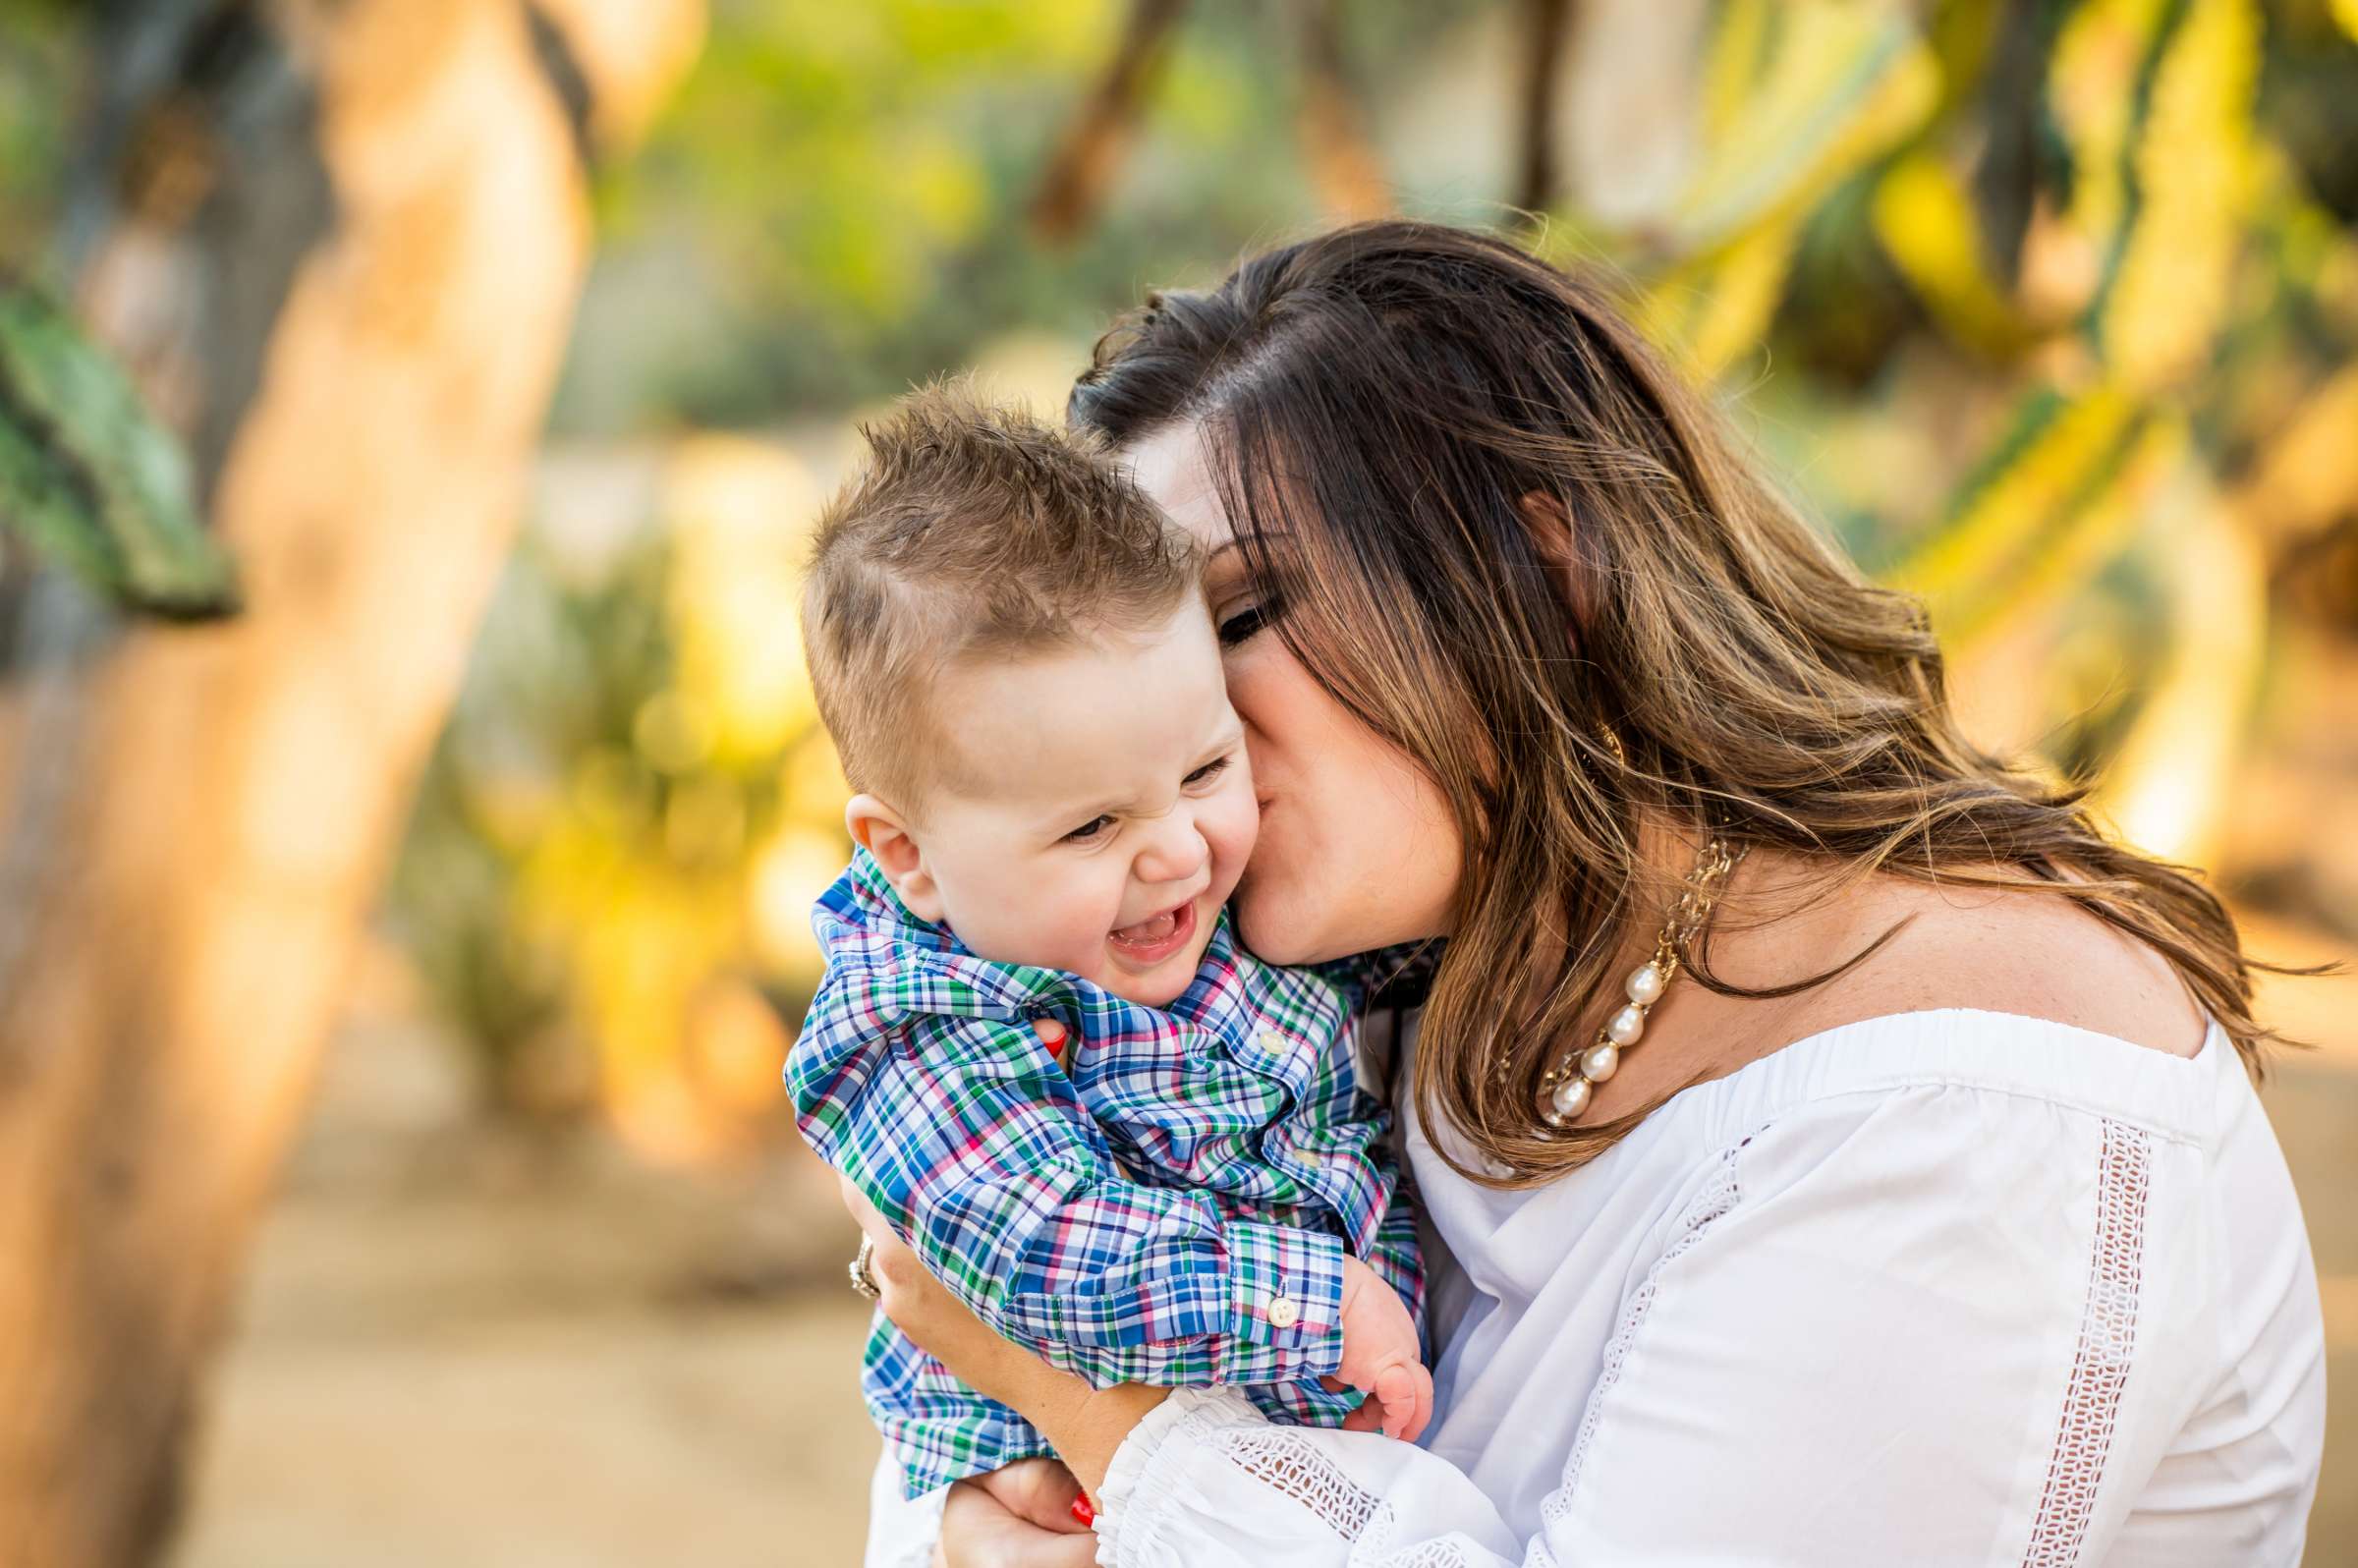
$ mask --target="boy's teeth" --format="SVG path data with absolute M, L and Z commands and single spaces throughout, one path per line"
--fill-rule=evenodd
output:
M 1139 924 L 1118 929 L 1115 934 L 1127 940 L 1150 943 L 1167 937 L 1177 926 L 1177 911 L 1166 911 Z

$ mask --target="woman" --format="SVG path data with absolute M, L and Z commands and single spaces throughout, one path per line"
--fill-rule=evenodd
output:
M 2249 1082 L 2263 1040 L 2232 923 L 2196 881 L 2104 839 L 2064 794 L 1978 753 L 1958 732 L 1920 607 L 1864 582 L 1734 454 L 1716 420 L 1590 291 L 1493 238 L 1388 222 L 1337 232 L 1250 260 L 1210 295 L 1164 294 L 1101 344 L 1070 413 L 1130 456 L 1145 486 L 1214 551 L 1208 584 L 1263 803 L 1260 843 L 1234 906 L 1247 943 L 1287 964 L 1446 939 L 1399 1053 L 1400 1133 L 1427 1215 L 1439 1414 L 1421 1448 L 1363 1432 L 1276 1428 L 1226 1390 L 1091 1389 L 985 1331 L 875 1226 L 885 1311 L 971 1381 L 1038 1422 L 1097 1505 L 1100 1559 L 1115 1565 L 1622 1563 L 2297 1563 L 2323 1440 L 2323 1333 L 2313 1269 L 2289 1179 Z M 1088 1562 L 1092 1541 L 1055 1530 L 1059 1476 L 1035 1471 L 993 1494 L 955 1487 L 941 1527 L 949 1564 Z

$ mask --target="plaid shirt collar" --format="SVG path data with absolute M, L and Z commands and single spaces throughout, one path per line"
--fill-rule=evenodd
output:
M 887 1028 L 912 1016 L 1028 1017 L 1052 1013 L 1078 1017 L 1086 1033 L 1119 1027 L 1127 1010 L 1165 1011 L 1236 1044 L 1250 1035 L 1257 1023 L 1251 975 L 1263 967 L 1239 951 L 1229 911 L 1221 908 L 1193 980 L 1183 993 L 1162 1009 L 1147 1009 L 1076 975 L 1038 966 L 998 962 L 975 956 L 946 924 L 923 920 L 908 909 L 868 850 L 856 849 L 850 866 L 820 899 L 814 922 L 834 983 L 858 989 Z M 924 986 L 922 998 L 902 983 L 916 970 L 947 983 Z M 829 931 L 830 919 L 845 928 Z

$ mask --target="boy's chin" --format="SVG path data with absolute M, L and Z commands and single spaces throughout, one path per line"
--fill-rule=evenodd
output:
M 1209 926 L 1200 930 L 1188 946 L 1146 974 L 1113 966 L 1110 973 L 1096 981 L 1102 988 L 1139 1005 L 1160 1009 L 1179 999 L 1193 982 L 1209 945 Z
M 1202 954 L 1196 954 L 1194 963 L 1183 966 L 1180 958 L 1175 957 L 1162 969 L 1150 976 L 1121 972 L 1100 982 L 1103 988 L 1124 999 L 1151 1008 L 1166 1008 L 1180 996 L 1192 981 Z

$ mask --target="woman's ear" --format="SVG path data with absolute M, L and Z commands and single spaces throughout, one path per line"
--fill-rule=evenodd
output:
M 944 918 L 939 888 L 927 866 L 922 848 L 904 817 L 885 802 L 870 794 L 858 794 L 845 807 L 846 828 L 855 843 L 870 853 L 910 912 L 925 921 L 938 923 Z
M 1569 619 L 1569 629 L 1575 637 L 1593 610 L 1593 588 L 1586 571 L 1575 523 L 1561 498 L 1549 492 L 1533 490 L 1522 494 L 1518 505 L 1556 596 Z

